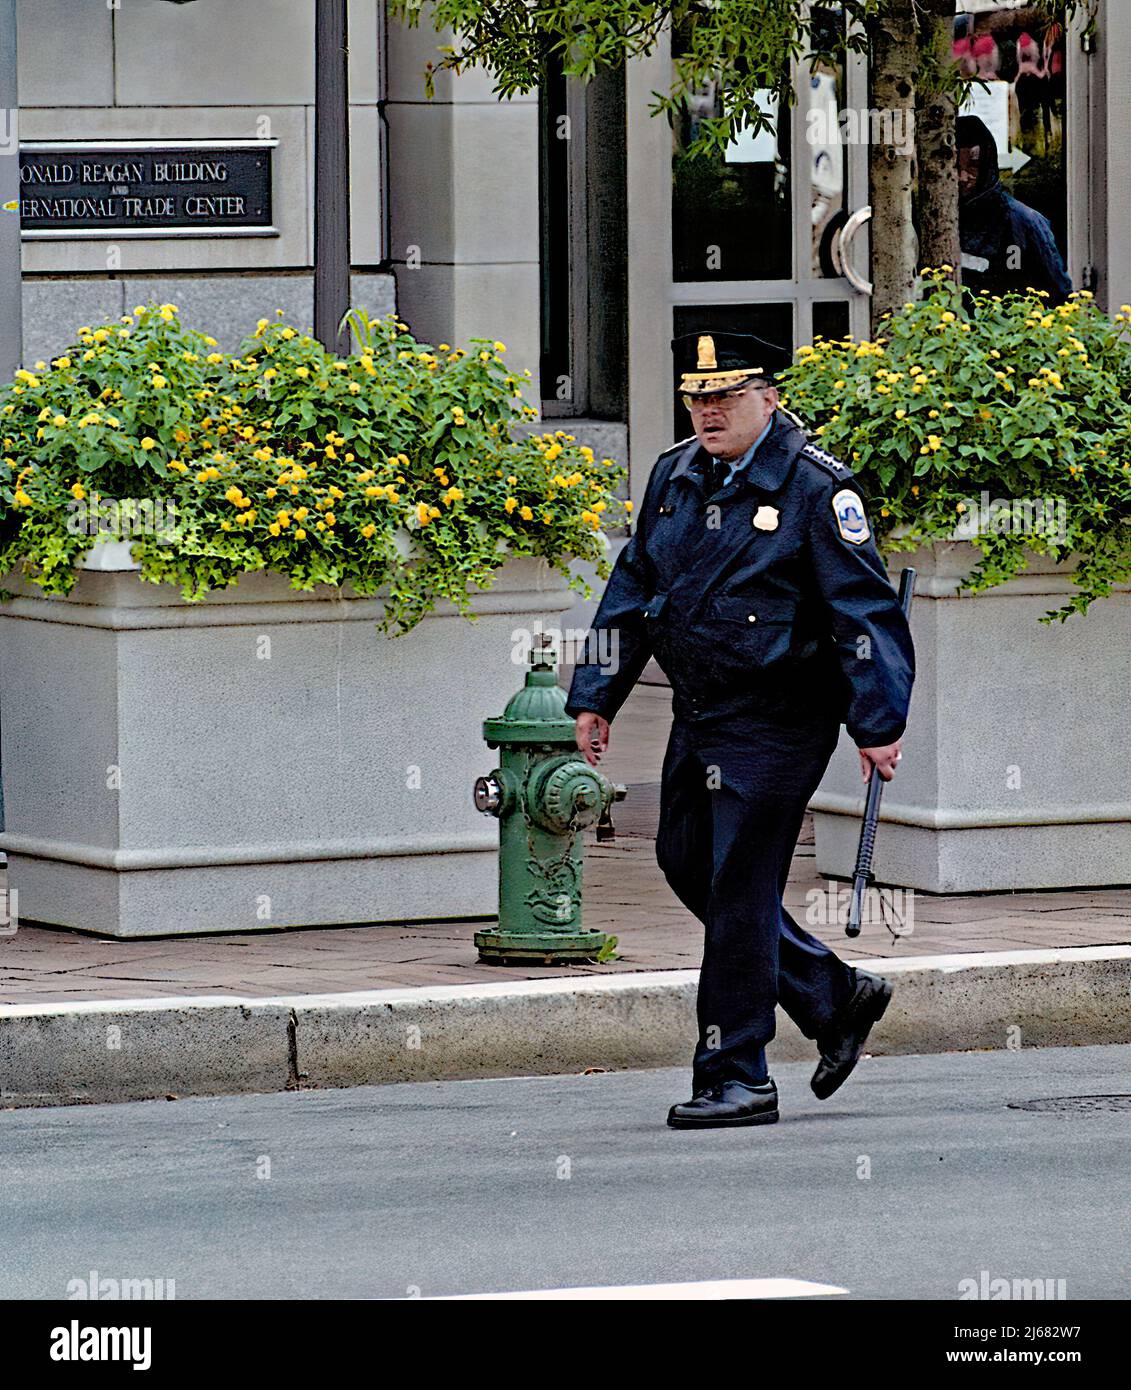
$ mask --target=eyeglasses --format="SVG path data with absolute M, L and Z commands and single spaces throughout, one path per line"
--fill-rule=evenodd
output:
M 771 385 L 758 387 L 746 387 L 726 393 L 717 393 L 692 396 L 684 394 L 681 399 L 687 410 L 717 406 L 725 411 L 735 407 L 739 400 L 751 392 L 763 392 L 774 389 Z

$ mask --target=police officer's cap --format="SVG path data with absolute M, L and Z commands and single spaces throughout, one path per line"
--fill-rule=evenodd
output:
M 734 333 L 687 333 L 672 340 L 672 347 L 681 376 L 679 389 L 688 396 L 724 393 L 740 389 L 752 380 L 763 379 L 772 382 L 776 374 L 790 365 L 791 357 L 786 350 L 754 335 Z

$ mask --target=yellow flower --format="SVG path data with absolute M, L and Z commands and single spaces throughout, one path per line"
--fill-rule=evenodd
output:
M 207 363 L 215 365 L 221 363 L 223 360 L 222 354 L 218 353 L 211 353 L 205 359 Z
M 493 344 L 494 351 L 501 354 L 507 351 L 506 345 L 500 341 L 496 340 Z
M 285 510 L 281 510 L 276 515 L 276 521 L 284 529 L 290 526 L 291 522 L 291 514 Z
M 896 411 L 896 419 L 901 420 L 905 417 L 907 413 L 906 409 L 901 408 Z
M 71 360 L 68 356 L 63 356 L 54 360 L 53 365 L 57 368 L 63 369 L 69 367 L 71 364 Z
M 157 441 L 151 437 L 147 436 L 141 439 L 140 446 L 144 451 L 149 451 L 157 446 Z
M 519 514 L 522 519 L 528 521 L 533 519 L 533 512 L 529 506 L 522 506 Z
M 295 534 L 296 539 L 303 540 L 307 538 L 307 531 L 303 528 L 300 527 L 296 529 Z
M 301 506 L 294 511 L 293 515 L 296 520 L 301 521 L 305 519 L 309 514 L 309 510 L 306 506 Z
M 241 489 L 234 484 L 226 490 L 225 497 L 227 500 L 235 505 L 240 505 L 243 500 L 243 494 Z
M 59 429 L 66 425 L 66 418 L 61 415 L 55 415 L 52 420 L 52 424 Z
M 72 495 L 78 500 L 82 500 L 86 495 L 85 489 L 80 482 L 75 482 L 72 487 L 71 490 Z
M 447 504 L 464 498 L 465 494 L 458 487 L 452 486 L 445 493 L 441 494 L 441 500 Z
M 631 512 L 634 507 L 634 503 L 630 500 L 626 500 L 623 504 L 624 508 L 627 512 Z
M 188 466 L 180 460 L 170 460 L 167 465 L 168 468 L 182 474 L 188 472 Z
M 360 529 L 360 534 L 367 539 L 372 537 L 376 531 L 376 526 L 372 523 L 368 523 Z
M 281 528 L 279 522 L 272 522 L 267 528 L 270 534 L 277 537 L 281 532 Z
M 295 375 L 301 378 L 307 378 L 310 374 L 308 368 L 301 366 L 295 369 Z
M 223 520 L 220 524 L 223 531 L 231 532 L 232 528 L 232 523 L 228 520 Z
M 336 517 L 334 513 L 329 511 L 325 513 L 325 522 L 328 527 L 333 527 L 336 523 Z
M 168 382 L 167 380 L 163 375 L 155 374 L 152 378 L 152 383 L 155 388 L 159 390 L 167 388 Z
M 504 503 L 504 508 L 508 514 L 512 513 L 519 505 L 517 501 L 514 497 L 508 496 Z

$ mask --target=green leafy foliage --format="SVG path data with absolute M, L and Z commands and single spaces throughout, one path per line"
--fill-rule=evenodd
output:
M 827 29 L 810 28 L 809 8 L 798 0 L 721 0 L 713 5 L 684 0 L 663 4 L 634 0 L 437 0 L 428 7 L 434 28 L 454 31 L 454 42 L 437 47 L 437 60 L 424 73 L 426 90 L 431 96 L 437 74 L 482 66 L 495 77 L 495 92 L 502 100 L 537 87 L 547 58 L 560 60 L 567 75 L 588 79 L 629 59 L 651 53 L 667 31 L 678 36 L 678 49 L 671 90 L 655 93 L 654 113 L 674 114 L 707 82 L 721 81 L 727 91 L 724 115 L 702 121 L 691 154 L 722 148 L 742 128 L 762 129 L 769 123 L 761 100 L 768 89 L 784 103 L 792 101 L 790 60 L 804 53 L 825 54 Z M 866 42 L 862 22 L 883 12 L 894 0 L 846 0 L 842 7 L 853 24 L 836 51 L 862 50 Z M 392 0 L 391 13 L 412 26 L 419 23 L 424 7 L 420 0 Z
M 426 7 L 435 30 L 452 33 L 453 42 L 437 46 L 437 56 L 423 75 L 425 92 L 432 95 L 438 73 L 461 73 L 478 64 L 490 72 L 501 100 L 536 88 L 548 57 L 560 60 L 566 73 L 584 80 L 633 58 L 653 53 L 664 34 L 673 35 L 673 79 L 668 91 L 654 93 L 653 113 L 673 117 L 707 82 L 719 82 L 724 94 L 723 114 L 699 122 L 696 139 L 686 152 L 689 157 L 722 148 L 742 129 L 763 130 L 769 123 L 761 99 L 771 91 L 783 105 L 793 102 L 791 61 L 802 56 L 827 60 L 868 48 L 869 30 L 894 12 L 920 14 L 916 0 L 842 0 L 836 7 L 812 4 L 805 0 L 675 0 L 667 4 L 646 0 L 435 0 Z M 1039 11 L 1065 18 L 1082 6 L 1091 14 L 1096 0 L 1034 0 Z M 391 0 L 390 15 L 412 26 L 418 25 L 426 8 L 422 0 Z M 953 72 L 932 74 L 935 87 L 950 89 L 964 85 Z M 844 26 L 828 21 L 839 10 Z
M 797 362 L 781 379 L 783 402 L 817 425 L 813 432 L 821 445 L 852 464 L 887 550 L 908 550 L 933 540 L 968 539 L 982 554 L 966 585 L 977 593 L 1021 573 L 1032 551 L 1072 564 L 1075 592 L 1065 606 L 1047 617 L 1064 619 L 1131 578 L 1131 305 L 1109 318 L 1085 291 L 1053 310 L 1037 295 L 981 296 L 965 300 L 944 269 L 924 272 L 929 294 L 882 321 L 876 340 L 818 340 L 800 349 Z
M 214 339 L 182 326 L 174 305 L 140 306 L 118 324 L 80 330 L 77 343 L 50 364 L 40 363 L 0 390 L 0 566 L 5 574 L 18 566 L 47 592 L 70 592 L 76 562 L 92 543 L 91 529 L 130 541 L 145 580 L 176 583 L 194 601 L 256 569 L 285 574 L 297 590 L 325 584 L 386 595 L 386 629 L 407 631 L 442 599 L 469 615 L 473 591 L 487 587 L 510 556 L 539 556 L 585 591 L 570 562 L 588 559 L 603 578 L 609 573 L 607 525 L 624 523 L 630 506 L 614 496 L 624 471 L 562 430 L 532 435 L 534 410 L 521 401 L 526 378 L 506 369 L 503 343 L 476 339 L 467 349 L 419 344 L 395 317 L 373 320 L 356 310 L 349 318 L 357 348 L 339 357 L 291 326 L 264 320 L 235 356 L 219 351 Z M 131 501 L 107 515 L 107 498 Z

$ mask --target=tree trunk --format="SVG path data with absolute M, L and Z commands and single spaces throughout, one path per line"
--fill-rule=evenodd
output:
M 944 90 L 947 77 L 952 74 L 955 0 L 919 0 L 921 8 L 920 29 L 921 72 L 919 85 L 916 142 L 918 163 L 920 256 L 923 267 L 952 266 L 955 281 L 960 281 L 957 162 L 955 144 L 956 103 L 953 94 Z
M 873 328 L 882 316 L 919 295 L 917 268 L 917 242 L 912 217 L 912 193 L 914 181 L 914 140 L 915 98 L 919 56 L 913 0 L 898 0 L 885 15 L 868 26 L 872 64 L 872 107 L 879 112 L 879 123 L 870 143 L 870 169 L 872 221 Z

